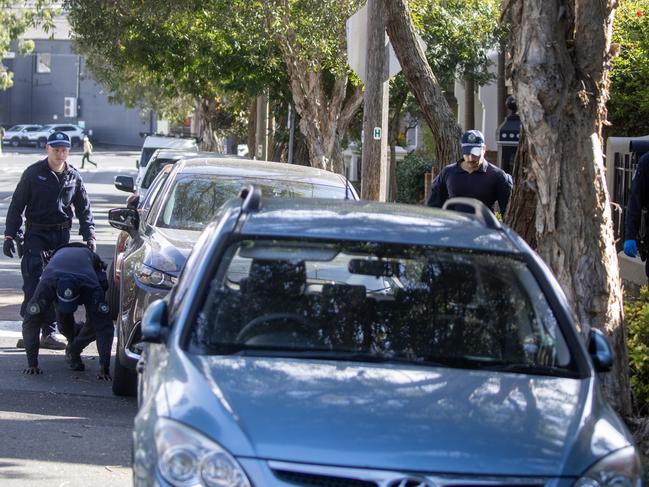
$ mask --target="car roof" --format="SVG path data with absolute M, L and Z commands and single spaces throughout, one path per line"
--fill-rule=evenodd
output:
M 220 154 L 204 151 L 196 151 L 191 149 L 175 148 L 158 148 L 153 154 L 150 160 L 150 162 L 156 159 L 171 159 L 178 160 L 183 158 L 200 156 L 203 157 L 213 157 L 220 156 Z
M 147 136 L 144 141 L 143 148 L 149 148 L 153 147 L 162 148 L 197 148 L 196 139 L 160 136 Z
M 398 244 L 427 245 L 504 253 L 521 253 L 522 249 L 512 240 L 503 228 L 490 228 L 473 215 L 423 206 L 367 201 L 313 199 L 294 199 L 290 200 L 262 198 L 260 210 L 249 211 L 239 233 L 243 236 L 249 236 L 311 238 L 336 241 L 344 240 L 365 242 L 370 241 Z M 235 207 L 241 200 L 231 200 Z
M 328 171 L 311 167 L 285 163 L 255 160 L 238 157 L 223 156 L 219 157 L 203 157 L 199 156 L 185 159 L 181 161 L 178 171 L 184 174 L 211 174 L 226 177 L 233 177 L 267 179 L 291 181 L 296 181 L 327 186 L 345 187 L 345 180 L 341 175 Z

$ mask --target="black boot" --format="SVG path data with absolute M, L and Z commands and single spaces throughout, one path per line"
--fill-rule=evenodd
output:
M 71 370 L 76 371 L 83 371 L 85 370 L 85 366 L 82 361 L 79 353 L 70 352 L 69 355 L 69 366 Z M 67 354 L 66 354 L 66 360 L 67 358 Z

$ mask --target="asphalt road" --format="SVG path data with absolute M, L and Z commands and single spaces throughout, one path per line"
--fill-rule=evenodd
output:
M 2 255 L 0 259 L 0 404 L 0 484 L 4 486 L 131 486 L 130 454 L 132 421 L 136 411 L 135 399 L 113 397 L 110 384 L 96 380 L 98 358 L 94 343 L 81 354 L 86 364 L 86 372 L 72 372 L 67 368 L 61 351 L 41 351 L 39 362 L 45 373 L 41 376 L 25 376 L 21 372 L 26 365 L 25 350 L 15 348 L 17 338 L 21 336 L 19 309 L 22 298 L 20 267 L 18 259 L 10 259 Z M 112 258 L 117 231 L 107 224 L 107 209 L 124 205 L 127 194 L 114 189 L 113 179 L 116 174 L 135 174 L 135 161 L 139 153 L 96 150 L 94 159 L 100 166 L 80 170 L 90 197 L 97 229 L 98 252 L 109 265 Z M 0 158 L 0 223 L 3 233 L 6 213 L 13 191 L 24 169 L 44 155 L 42 151 L 31 149 L 20 149 L 8 152 L 6 147 Z M 68 160 L 76 167 L 80 166 L 81 154 L 75 149 Z M 73 241 L 81 241 L 76 223 L 71 232 Z

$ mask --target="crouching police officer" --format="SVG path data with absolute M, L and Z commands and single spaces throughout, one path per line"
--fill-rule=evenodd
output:
M 46 310 L 53 304 L 55 309 L 60 331 L 67 338 L 66 358 L 72 370 L 79 371 L 86 370 L 81 358 L 82 350 L 96 338 L 99 355 L 100 370 L 98 380 L 111 380 L 109 371 L 111 348 L 114 334 L 113 325 L 105 298 L 105 292 L 108 286 L 105 271 L 105 266 L 98 255 L 81 243 L 72 243 L 59 248 L 53 254 L 44 269 L 39 283 L 32 298 L 28 303 L 22 331 L 29 367 L 22 372 L 29 374 L 41 374 L 42 370 L 38 367 L 39 331 L 47 314 Z M 86 322 L 80 328 L 75 325 L 74 312 L 80 304 L 85 304 Z
M 88 197 L 81 177 L 77 170 L 66 162 L 68 157 L 70 142 L 68 135 L 62 132 L 54 132 L 48 138 L 46 148 L 48 157 L 33 164 L 24 171 L 12 197 L 6 216 L 3 253 L 11 258 L 16 250 L 15 240 L 23 222 L 22 216 L 24 211 L 26 222 L 21 269 L 23 280 L 24 298 L 19 315 L 24 318 L 27 304 L 31 300 L 42 272 L 41 252 L 53 250 L 60 246 L 69 242 L 73 213 L 73 206 L 80 225 L 80 232 L 90 249 L 95 251 L 95 227 Z M 65 344 L 53 338 L 54 324 L 49 320 L 44 320 L 43 325 L 42 336 L 40 344 L 41 348 L 63 349 Z

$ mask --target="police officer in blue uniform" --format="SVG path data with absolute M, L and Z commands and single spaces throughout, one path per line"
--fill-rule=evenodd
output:
M 68 135 L 62 132 L 54 132 L 48 138 L 46 148 L 48 157 L 28 167 L 24 172 L 15 190 L 7 213 L 4 237 L 3 253 L 10 258 L 16 251 L 15 240 L 23 221 L 23 211 L 26 222 L 26 230 L 24 238 L 24 252 L 21 263 L 24 297 L 20 313 L 24 319 L 27 304 L 33 295 L 42 272 L 41 251 L 49 251 L 69 242 L 73 215 L 73 209 L 79 221 L 81 234 L 91 250 L 95 251 L 95 227 L 88 197 L 81 177 L 77 170 L 66 162 L 71 144 Z M 63 349 L 65 345 L 53 337 L 54 328 L 53 315 L 50 309 L 51 320 L 44 321 L 40 346 L 44 348 Z
M 649 152 L 647 152 L 639 158 L 637 169 L 633 179 L 626 210 L 625 221 L 625 232 L 624 253 L 631 257 L 636 257 L 639 251 L 638 244 L 638 237 L 643 209 L 649 209 Z M 649 281 L 649 257 L 645 261 L 645 272 Z M 649 215 L 644 216 L 648 221 Z M 649 225 L 649 221 L 644 224 Z M 645 239 L 649 238 L 646 234 Z M 648 228 L 645 232 L 649 232 Z
M 100 372 L 98 376 L 99 380 L 111 380 L 109 369 L 111 349 L 114 332 L 113 326 L 105 296 L 105 292 L 108 286 L 105 271 L 105 266 L 97 254 L 81 243 L 72 243 L 58 248 L 53 254 L 44 269 L 38 285 L 27 306 L 22 332 L 29 366 L 23 372 L 30 375 L 43 373 L 38 364 L 39 340 L 37 335 L 47 317 L 46 311 L 53 303 L 60 331 L 67 338 L 66 358 L 72 370 L 81 371 L 86 369 L 81 359 L 81 351 L 96 338 L 99 355 Z M 80 327 L 75 323 L 74 312 L 80 304 L 85 304 L 86 322 Z
M 434 180 L 431 187 L 431 193 L 427 202 L 428 206 L 441 208 L 446 200 L 453 197 L 470 197 L 480 200 L 493 211 L 497 200 L 500 212 L 504 214 L 511 195 L 513 184 L 511 176 L 485 159 L 486 146 L 483 134 L 477 130 L 470 130 L 463 134 L 461 142 L 463 159 L 455 163 L 446 166 Z

